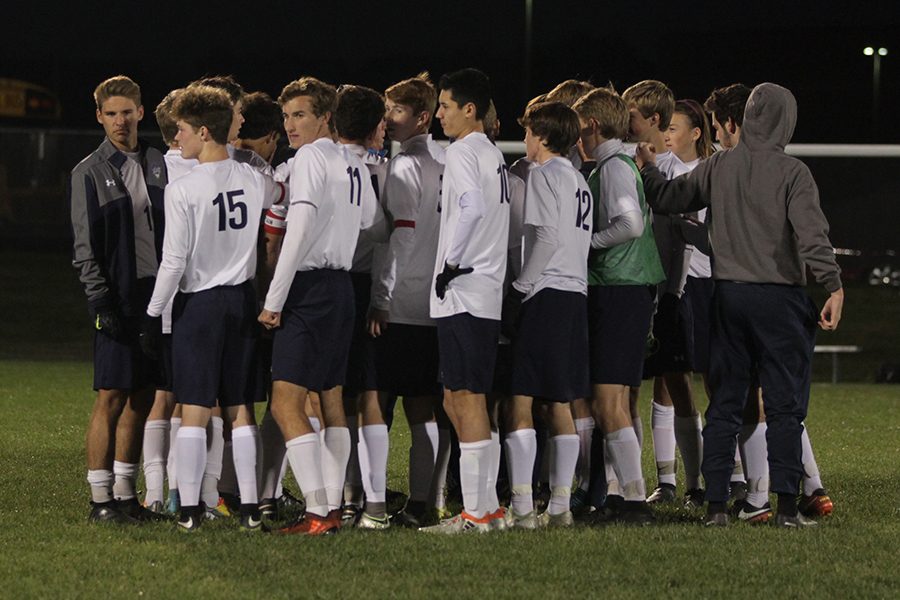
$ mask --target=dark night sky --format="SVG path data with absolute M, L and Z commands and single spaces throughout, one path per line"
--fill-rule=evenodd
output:
M 92 88 L 105 77 L 123 71 L 142 84 L 145 105 L 151 110 L 166 92 L 204 74 L 233 73 L 247 90 L 262 90 L 276 96 L 284 82 L 309 73 L 335 83 L 362 83 L 379 89 L 426 68 L 435 76 L 462 66 L 478 66 L 491 75 L 506 139 L 522 134 L 514 123 L 526 99 L 569 77 L 591 78 L 595 83 L 613 82 L 620 91 L 642 78 L 665 80 L 679 97 L 705 99 L 711 88 L 739 81 L 751 85 L 768 79 L 792 88 L 801 107 L 795 142 L 900 142 L 900 126 L 889 110 L 900 105 L 900 10 L 889 10 L 890 2 L 669 2 L 586 2 L 534 0 L 534 62 L 531 89 L 524 90 L 524 2 L 295 2 L 220 2 L 201 9 L 201 3 L 66 3 L 49 12 L 45 3 L 22 3 L 0 26 L 0 77 L 22 78 L 50 88 L 60 95 L 66 125 L 93 126 Z M 886 46 L 891 52 L 882 62 L 881 128 L 872 132 L 872 59 L 861 54 L 865 45 Z

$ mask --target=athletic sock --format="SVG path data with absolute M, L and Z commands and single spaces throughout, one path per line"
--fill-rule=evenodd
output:
M 439 435 L 436 421 L 423 423 L 417 423 L 410 426 L 411 436 L 411 443 L 409 451 L 409 473 L 408 477 L 409 489 L 409 502 L 427 503 L 431 489 L 439 443 Z
M 366 496 L 366 510 L 372 517 L 384 517 L 386 497 L 386 472 L 389 449 L 389 442 L 387 425 L 382 424 L 366 425 L 360 428 L 360 437 L 359 452 L 363 486 Z
M 491 451 L 490 447 L 493 442 L 489 439 L 473 442 L 460 442 L 460 483 L 463 499 L 464 511 L 469 515 L 476 518 L 482 518 L 485 514 L 482 507 L 486 504 L 483 499 L 485 493 L 488 476 L 487 472 L 490 467 Z
M 735 451 L 734 466 L 730 480 L 731 483 L 746 483 L 746 477 L 744 471 L 743 463 L 741 455 L 740 442 L 736 446 Z
M 641 417 L 632 417 L 633 426 L 632 426 L 635 432 L 639 447 L 642 449 L 643 447 L 644 433 L 642 421 Z
M 593 418 L 587 417 L 574 420 L 576 432 L 579 438 L 579 455 L 576 468 L 578 484 L 582 490 L 587 491 L 590 483 L 591 465 L 591 445 L 595 423 Z
M 700 470 L 702 458 L 702 420 L 699 414 L 689 417 L 674 417 L 674 432 L 677 444 L 681 454 L 685 476 L 685 486 L 686 490 L 700 489 Z
M 146 422 L 144 431 L 143 448 L 143 467 L 145 479 L 146 491 L 144 503 L 148 506 L 155 502 L 162 502 L 164 498 L 164 491 L 166 456 L 169 444 L 169 432 L 170 426 L 168 420 L 153 420 Z
M 166 469 L 168 481 L 168 487 L 170 492 L 177 490 L 177 451 L 176 453 L 178 433 L 181 425 L 181 418 L 175 417 L 171 417 L 170 422 L 169 443 Z
M 673 406 L 665 406 L 652 400 L 651 422 L 654 453 L 657 467 L 658 483 L 676 486 L 676 473 L 677 469 L 676 454 L 675 413 Z
M 257 463 L 258 457 L 257 452 L 258 448 L 257 444 L 259 436 L 258 426 L 254 425 L 236 427 L 232 431 L 232 441 L 234 469 L 242 505 L 254 505 L 258 503 Z
M 96 470 L 88 470 L 87 475 L 87 479 L 91 490 L 92 502 L 96 504 L 104 504 L 113 501 L 113 495 L 112 486 L 113 488 L 114 475 L 111 470 L 101 469 Z
M 200 500 L 210 509 L 216 508 L 219 499 L 218 488 L 218 481 L 221 476 L 224 447 L 223 428 L 223 418 L 212 416 L 207 426 L 207 449 L 205 469 L 202 476 L 201 493 Z
M 777 512 L 780 514 L 791 517 L 797 516 L 798 508 L 797 496 L 793 494 L 783 494 L 779 493 L 777 496 Z
M 262 466 L 260 477 L 259 497 L 265 499 L 277 498 L 280 494 L 276 493 L 281 478 L 286 449 L 284 440 L 279 427 L 272 416 L 270 411 L 266 411 L 262 420 L 259 433 L 262 447 L 262 456 L 258 459 Z
M 348 430 L 350 437 L 350 453 L 347 464 L 343 494 L 343 504 L 348 505 L 361 506 L 363 501 L 363 483 L 359 455 L 359 433 L 355 415 L 351 415 L 348 419 Z
M 510 431 L 505 437 L 507 466 L 509 475 L 511 491 L 511 505 L 516 514 L 525 515 L 534 510 L 533 491 L 532 479 L 537 450 L 536 431 L 532 428 Z
M 628 427 L 607 434 L 606 438 L 609 451 L 613 461 L 617 478 L 621 485 L 622 495 L 626 501 L 646 501 L 645 483 L 641 472 L 640 449 L 633 428 Z
M 811 444 L 806 426 L 804 425 L 801 437 L 802 449 L 802 461 L 804 473 L 802 487 L 803 493 L 811 496 L 813 492 L 824 487 L 822 483 L 820 475 Z
M 314 416 L 310 416 L 308 419 L 311 427 L 316 434 L 321 433 L 321 424 L 318 418 Z
M 550 437 L 550 457 L 551 463 L 550 480 L 551 496 L 548 511 L 551 515 L 561 514 L 569 511 L 572 483 L 578 458 L 579 444 L 579 436 L 575 434 L 568 434 Z
M 497 491 L 497 480 L 499 473 L 501 454 L 500 439 L 499 432 L 491 430 L 491 435 L 490 458 L 488 474 L 488 480 L 485 482 L 486 490 L 484 498 L 485 504 L 485 514 L 489 514 L 496 511 L 499 507 L 499 501 Z
M 136 493 L 135 484 L 138 467 L 137 463 L 127 463 L 118 461 L 114 461 L 113 470 L 114 478 L 113 491 L 113 495 L 116 500 L 128 500 L 136 497 Z
M 767 457 L 766 431 L 767 427 L 766 423 L 745 424 L 741 430 L 740 441 L 743 457 L 743 462 L 748 490 L 746 501 L 753 506 L 762 508 L 769 500 L 769 469 Z
M 321 470 L 329 511 L 338 509 L 341 505 L 346 468 L 350 452 L 350 435 L 346 427 L 326 427 L 322 432 Z M 297 474 L 296 469 L 294 469 L 295 477 Z
M 201 481 L 203 480 L 204 468 L 207 464 L 207 430 L 203 427 L 182 426 L 179 430 L 177 441 L 178 460 L 177 464 L 180 500 L 182 506 L 197 506 L 200 501 Z
M 327 496 L 323 481 L 320 441 L 318 433 L 309 433 L 286 441 L 286 454 L 298 484 L 306 502 L 306 512 L 324 518 L 329 512 Z
M 233 443 L 233 435 L 231 440 L 225 441 L 223 445 L 222 471 L 217 486 L 218 491 L 222 494 L 228 494 L 234 496 L 239 496 L 238 483 L 238 477 L 235 469 Z
M 437 452 L 429 499 L 437 509 L 444 509 L 446 506 L 445 489 L 451 451 L 451 437 L 450 430 L 445 428 L 438 428 L 438 439 Z
M 604 469 L 606 474 L 607 488 L 607 496 L 622 496 L 622 490 L 616 472 L 614 463 L 615 458 L 610 451 L 608 437 L 604 436 L 603 444 L 604 446 Z

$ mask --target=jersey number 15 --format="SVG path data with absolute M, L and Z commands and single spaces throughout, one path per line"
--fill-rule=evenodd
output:
M 225 194 L 219 193 L 213 201 L 213 205 L 218 207 L 219 211 L 218 227 L 218 231 L 224 231 L 228 228 L 239 230 L 243 228 L 247 225 L 248 215 L 247 206 L 244 201 L 236 200 L 236 197 L 244 195 L 244 190 L 227 191 Z

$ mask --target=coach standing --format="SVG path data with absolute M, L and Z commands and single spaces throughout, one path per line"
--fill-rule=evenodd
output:
M 756 87 L 747 102 L 740 144 L 703 162 L 691 173 L 667 182 L 653 164 L 653 154 L 644 145 L 638 150 L 649 204 L 663 213 L 680 213 L 710 207 L 710 232 L 716 288 L 713 300 L 710 363 L 711 402 L 705 417 L 703 474 L 707 483 L 708 525 L 727 525 L 725 508 L 737 434 L 753 371 L 757 369 L 764 395 L 771 488 L 779 496 L 775 526 L 800 527 L 817 524 L 797 514 L 797 499 L 802 471 L 801 434 L 808 407 L 811 363 L 817 322 L 825 330 L 837 329 L 844 301 L 840 273 L 828 235 L 828 223 L 820 208 L 817 187 L 806 165 L 783 152 L 793 133 L 797 117 L 796 101 L 788 89 L 766 82 Z M 806 266 L 830 294 L 820 314 L 804 290 Z
M 147 515 L 136 499 L 134 484 L 140 455 L 144 423 L 152 403 L 157 366 L 143 355 L 139 343 L 140 320 L 152 292 L 158 267 L 163 236 L 163 195 L 168 175 L 162 154 L 138 142 L 138 123 L 144 116 L 139 86 L 126 76 L 115 76 L 101 83 L 94 92 L 97 119 L 107 135 L 99 147 L 72 170 L 69 192 L 73 238 L 73 262 L 88 299 L 89 311 L 95 329 L 94 354 L 94 388 L 97 393 L 86 436 L 88 479 L 93 499 L 89 520 L 135 523 Z

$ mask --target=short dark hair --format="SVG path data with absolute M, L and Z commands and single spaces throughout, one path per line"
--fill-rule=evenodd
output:
M 720 124 L 724 125 L 728 119 L 732 120 L 736 126 L 741 127 L 746 104 L 752 89 L 740 83 L 715 89 L 704 103 L 704 107 L 707 112 L 713 113 Z
M 168 93 L 160 102 L 156 108 L 154 114 L 161 133 L 166 144 L 171 145 L 174 141 L 175 136 L 177 133 L 177 126 L 176 121 L 172 113 L 172 108 L 176 99 L 184 89 L 177 89 Z
M 520 125 L 531 129 L 532 133 L 539 138 L 551 152 L 565 156 L 576 143 L 580 135 L 580 126 L 578 117 L 575 111 L 562 102 L 545 102 L 531 105 L 527 108 L 525 113 L 519 120 Z
M 479 70 L 472 68 L 465 68 L 442 76 L 439 85 L 440 89 L 450 92 L 451 98 L 461 107 L 469 103 L 474 104 L 476 111 L 476 120 L 483 120 L 489 109 L 491 98 L 491 91 L 490 82 L 486 74 Z
M 283 126 L 281 107 L 267 94 L 263 92 L 256 92 L 247 95 L 244 99 L 242 110 L 244 121 L 238 135 L 238 139 L 259 139 L 273 132 L 281 133 Z
M 383 96 L 378 92 L 370 88 L 356 85 L 343 85 L 338 89 L 337 98 L 337 106 L 334 113 L 334 119 L 336 130 L 339 136 L 348 140 L 362 140 L 366 138 L 374 131 L 385 116 L 385 104 Z
M 204 85 L 220 89 L 226 92 L 232 103 L 235 104 L 244 98 L 245 94 L 243 87 L 230 75 L 215 76 L 205 77 L 191 83 L 190 86 L 199 85 Z
M 178 95 L 172 108 L 172 113 L 176 120 L 184 121 L 196 129 L 204 126 L 208 129 L 213 140 L 218 144 L 225 145 L 228 140 L 228 133 L 233 119 L 233 104 L 226 92 L 216 87 L 193 84 Z

